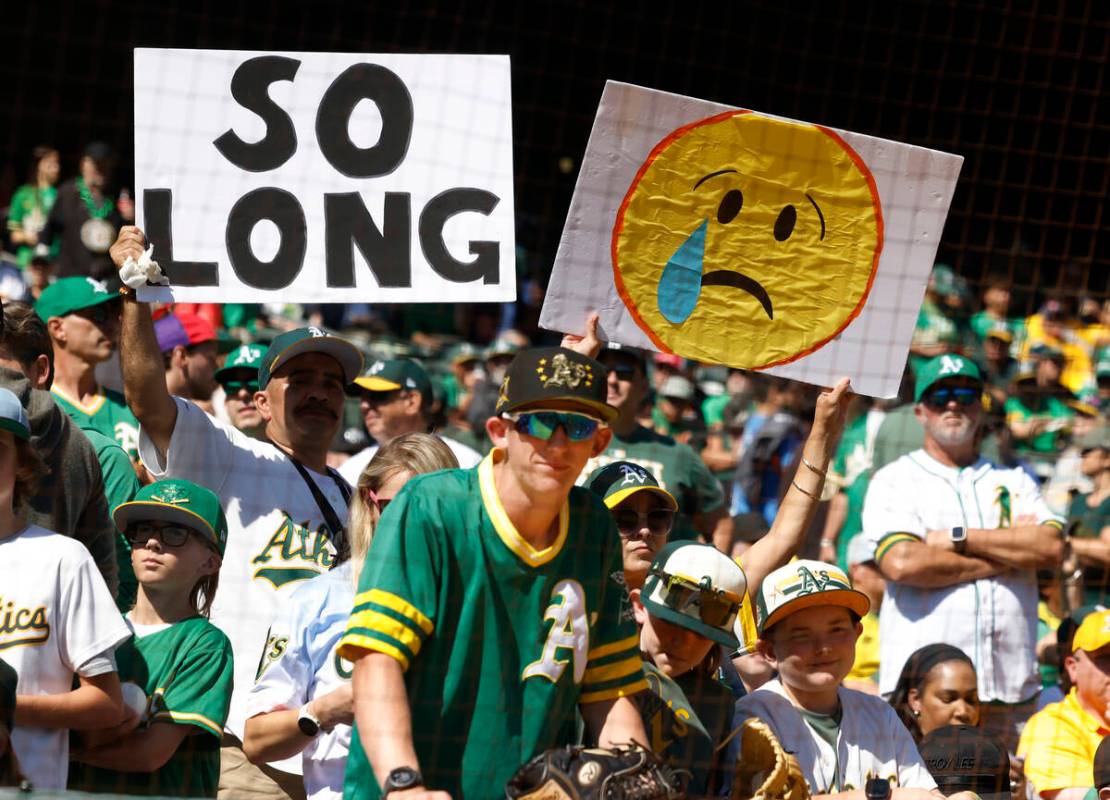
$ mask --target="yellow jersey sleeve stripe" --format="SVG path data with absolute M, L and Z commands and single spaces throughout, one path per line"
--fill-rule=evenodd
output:
M 434 624 L 429 618 L 413 605 L 403 598 L 395 594 L 376 588 L 358 594 L 355 599 L 354 608 L 356 612 L 360 611 L 362 606 L 369 604 L 375 604 L 389 609 L 412 621 L 429 636 L 434 630 Z
M 163 720 L 168 719 L 174 722 L 179 722 L 195 724 L 208 730 L 218 737 L 222 737 L 223 731 L 223 726 L 208 718 L 201 714 L 186 712 L 162 711 L 154 715 L 153 720 Z
M 413 629 L 409 624 L 400 621 L 393 617 L 374 610 L 363 610 L 352 615 L 348 623 L 348 632 L 357 633 L 356 629 L 362 629 L 383 634 L 403 645 L 415 656 L 419 653 L 423 640 L 421 632 Z
M 624 639 L 599 646 L 587 652 L 587 660 L 592 661 L 617 653 L 624 650 L 634 650 L 637 654 L 639 651 L 639 634 L 637 633 Z
M 917 542 L 922 541 L 916 536 L 910 533 L 896 532 L 885 535 L 880 541 L 875 552 L 875 560 L 878 564 L 892 547 L 903 542 Z
M 400 663 L 403 671 L 407 671 L 410 661 L 407 655 L 400 649 L 386 642 L 368 636 L 352 634 L 346 634 L 337 647 L 337 655 L 350 661 L 358 660 L 369 651 L 379 652 L 392 657 Z
M 1055 528 L 1058 530 L 1062 530 L 1064 526 L 1060 520 L 1056 519 L 1050 519 L 1043 521 L 1039 524 L 1050 526 Z
M 596 684 L 621 678 L 633 674 L 642 669 L 642 661 L 638 653 L 631 657 L 612 664 L 591 668 L 587 668 L 582 681 L 583 685 Z
M 646 679 L 642 679 L 636 682 L 616 688 L 603 690 L 595 692 L 584 692 L 579 697 L 579 704 L 586 704 L 616 699 L 622 697 L 627 697 L 648 689 L 648 685 Z

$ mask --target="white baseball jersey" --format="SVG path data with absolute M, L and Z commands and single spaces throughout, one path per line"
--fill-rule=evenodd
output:
M 888 581 L 880 619 L 880 693 L 892 692 L 908 656 L 923 645 L 942 642 L 961 648 L 973 661 L 977 672 L 979 697 L 984 701 L 1019 702 L 1033 697 L 1041 686 L 1035 656 L 1038 593 L 1035 570 L 1009 571 L 998 576 L 938 589 L 917 588 Z M 885 550 L 910 536 L 922 540 L 928 531 L 956 527 L 987 529 L 1046 523 L 1059 525 L 1062 521 L 1047 507 L 1036 484 L 1023 470 L 999 468 L 983 458 L 963 469 L 945 466 L 920 449 L 878 470 L 870 483 L 863 510 L 863 532 L 880 563 Z
M 362 472 L 380 448 L 375 444 L 360 451 L 352 456 L 339 467 L 339 472 L 352 486 L 356 485 Z M 481 454 L 464 444 L 445 436 L 438 437 L 444 442 L 456 457 L 460 468 L 467 469 L 474 467 L 482 460 Z
M 842 713 L 836 751 L 812 729 L 786 695 L 782 684 L 776 678 L 739 700 L 736 705 L 733 727 L 737 727 L 750 717 L 756 717 L 769 725 L 785 750 L 795 754 L 813 795 L 864 788 L 869 777 L 889 779 L 893 787 L 931 789 L 937 788 L 917 749 L 910 734 L 891 706 L 880 698 L 841 687 L 838 692 Z M 739 750 L 740 737 L 736 736 L 730 745 L 730 763 L 743 755 Z
M 330 569 L 336 551 L 326 533 L 325 519 L 304 480 L 286 454 L 270 443 L 252 439 L 231 426 L 219 423 L 188 401 L 174 397 L 179 412 L 167 454 L 161 455 L 144 431 L 140 431 L 140 457 L 155 478 L 183 478 L 209 488 L 219 496 L 227 518 L 228 538 L 211 619 L 230 639 L 234 656 L 234 690 L 226 728 L 242 739 L 246 701 L 267 641 L 265 635 L 276 603 L 300 583 Z M 346 522 L 347 507 L 339 487 L 331 476 L 308 472 L 341 521 Z M 289 759 L 272 764 L 283 771 L 299 772 L 299 759 Z
M 351 562 L 302 584 L 276 608 L 257 681 L 247 698 L 246 717 L 284 709 L 295 709 L 350 682 L 353 664 L 337 656 L 335 649 L 346 628 L 355 597 Z M 310 800 L 342 800 L 343 784 L 352 728 L 347 725 L 338 725 L 330 731 L 321 732 L 301 753 L 305 791 Z
M 82 543 L 31 524 L 18 533 L 0 541 L 0 564 L 3 570 L 0 600 L 0 656 L 18 673 L 17 695 L 50 695 L 71 692 L 74 678 L 91 659 L 112 651 L 132 635 L 90 555 Z M 65 789 L 68 773 L 69 731 L 65 729 L 44 729 L 15 725 L 11 741 L 24 773 L 37 789 Z

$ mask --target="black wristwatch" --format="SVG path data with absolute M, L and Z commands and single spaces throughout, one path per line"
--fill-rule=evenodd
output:
M 423 785 L 423 779 L 419 771 L 413 768 L 404 766 L 396 768 L 389 773 L 382 787 L 382 794 L 386 795 L 394 791 L 401 791 L 416 787 Z
M 961 526 L 954 526 L 950 531 L 950 540 L 956 553 L 961 554 L 965 552 L 967 545 L 967 533 L 965 528 Z
M 319 720 L 311 711 L 307 702 L 299 711 L 299 715 L 297 721 L 297 725 L 300 731 L 306 736 L 313 738 L 319 734 L 320 730 L 320 725 Z

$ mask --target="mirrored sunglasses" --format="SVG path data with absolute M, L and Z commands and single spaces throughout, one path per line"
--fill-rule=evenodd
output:
M 931 391 L 925 396 L 924 400 L 927 406 L 934 410 L 941 410 L 947 407 L 950 402 L 954 401 L 961 407 L 970 407 L 981 400 L 981 390 L 973 387 L 943 387 Z
M 661 579 L 660 592 L 665 606 L 687 616 L 695 616 L 707 625 L 717 628 L 731 628 L 742 603 L 742 598 L 731 592 L 713 589 L 709 584 L 708 577 L 701 583 L 684 576 L 666 573 L 658 568 L 651 570 L 651 574 Z
M 504 418 L 514 423 L 514 427 L 519 433 L 546 441 L 550 439 L 559 427 L 563 428 L 569 441 L 582 441 L 588 439 L 597 431 L 601 424 L 600 420 L 585 414 L 575 412 L 553 411 L 536 411 L 534 412 L 510 413 L 503 414 Z
M 228 397 L 237 394 L 242 390 L 245 389 L 252 395 L 260 390 L 258 381 L 242 381 L 230 380 L 220 383 Z

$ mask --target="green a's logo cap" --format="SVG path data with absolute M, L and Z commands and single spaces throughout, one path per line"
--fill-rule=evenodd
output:
M 226 547 L 227 525 L 223 509 L 218 496 L 209 489 L 183 479 L 170 479 L 156 482 L 142 488 L 133 501 L 117 506 L 113 514 L 113 519 L 118 529 L 124 531 L 130 524 L 138 522 L 159 521 L 178 524 L 194 529 L 211 544 L 222 556 Z
M 107 281 L 96 280 L 90 277 L 81 277 L 74 276 L 59 279 L 45 289 L 35 304 L 35 310 L 39 317 L 45 321 L 53 317 L 61 317 L 97 305 L 119 299 L 119 294 L 110 287 Z
M 915 402 L 919 402 L 924 395 L 933 384 L 945 379 L 957 377 L 967 377 L 982 384 L 982 377 L 978 366 L 968 358 L 955 354 L 943 354 L 924 363 L 920 368 L 916 377 L 915 390 Z
M 350 384 L 362 370 L 363 360 L 362 355 L 356 347 L 347 340 L 329 333 L 318 327 L 312 326 L 286 332 L 273 339 L 259 367 L 259 385 L 262 390 L 266 387 L 274 373 L 290 360 L 302 354 L 316 352 L 330 356 L 338 361 L 344 374 L 345 383 Z

